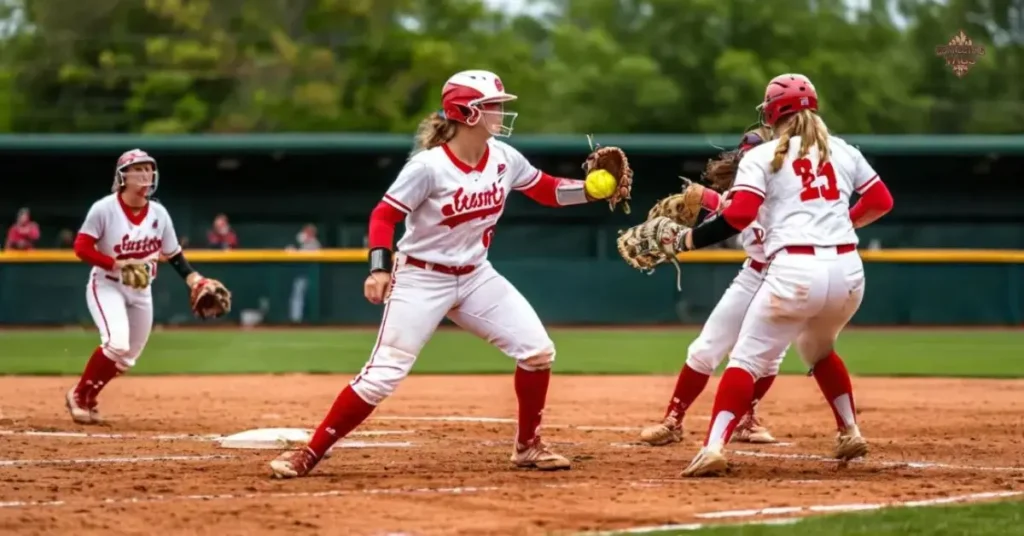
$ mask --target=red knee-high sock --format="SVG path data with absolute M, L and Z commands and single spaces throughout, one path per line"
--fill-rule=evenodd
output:
M 732 367 L 727 367 L 718 386 L 713 408 L 711 421 L 704 445 L 714 442 L 727 445 L 733 432 L 741 417 L 749 411 L 753 399 L 754 387 L 754 378 L 750 373 L 743 369 Z
M 841 430 L 856 423 L 856 415 L 851 378 L 844 363 L 838 354 L 833 351 L 829 356 L 815 364 L 813 368 L 813 374 L 823 395 L 833 411 L 837 426 Z
M 535 438 L 538 432 L 541 422 L 551 375 L 551 369 L 529 371 L 517 366 L 514 377 L 515 390 L 518 401 L 518 414 L 517 443 L 524 445 Z
M 117 363 L 105 355 L 101 347 L 97 347 L 92 354 L 75 389 L 75 394 L 79 402 L 91 407 L 95 405 L 96 397 L 107 384 L 120 373 Z
M 307 447 L 318 457 L 321 457 L 339 440 L 347 435 L 366 419 L 376 408 L 362 399 L 350 386 L 346 386 L 338 395 L 327 415 L 315 431 Z
M 678 376 L 673 396 L 666 410 L 665 418 L 671 417 L 678 420 L 682 419 L 686 411 L 692 404 L 705 388 L 710 376 L 696 371 L 688 365 L 684 365 Z
M 766 394 L 775 380 L 776 376 L 774 375 L 763 377 L 755 381 L 753 395 L 753 400 L 760 401 Z

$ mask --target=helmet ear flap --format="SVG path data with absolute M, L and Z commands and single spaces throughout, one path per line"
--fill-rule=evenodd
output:
M 469 126 L 473 126 L 477 124 L 482 116 L 479 108 L 472 106 L 456 105 L 460 110 L 465 118 L 465 123 Z

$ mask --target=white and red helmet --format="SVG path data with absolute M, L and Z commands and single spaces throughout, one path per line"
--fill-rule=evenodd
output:
M 118 158 L 115 171 L 113 190 L 116 194 L 125 184 L 125 170 L 132 165 L 142 163 L 151 163 L 153 167 L 153 178 L 147 196 L 151 196 L 157 189 L 159 180 L 159 175 L 156 160 L 146 152 L 137 148 L 125 152 Z
M 514 112 L 481 109 L 482 105 L 508 102 L 516 100 L 517 96 L 506 92 L 502 81 L 495 73 L 482 70 L 467 70 L 455 74 L 447 80 L 442 91 L 442 110 L 445 117 L 450 120 L 460 122 L 470 126 L 476 125 L 485 114 L 501 115 L 501 123 L 494 135 L 506 137 L 511 135 L 513 124 L 518 114 Z

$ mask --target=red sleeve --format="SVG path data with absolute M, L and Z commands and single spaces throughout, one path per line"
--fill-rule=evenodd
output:
M 865 191 L 855 205 L 850 209 L 849 216 L 856 229 L 872 223 L 889 212 L 893 208 L 894 202 L 893 197 L 884 183 L 880 180 L 876 180 L 867 191 Z
M 7 249 L 11 249 L 13 243 L 17 241 L 18 236 L 17 229 L 16 225 L 12 225 L 9 229 L 5 242 L 5 246 Z
M 393 245 L 395 226 L 405 218 L 405 214 L 387 202 L 381 200 L 371 213 L 369 222 L 368 241 L 368 245 L 370 249 L 379 248 L 393 249 Z
M 40 230 L 38 225 L 34 222 L 29 225 L 29 230 L 27 234 L 28 239 L 34 241 L 39 239 L 40 235 Z
M 98 251 L 95 246 L 97 239 L 84 233 L 79 233 L 76 238 L 73 246 L 76 256 L 83 261 L 94 266 L 107 270 L 112 270 L 115 263 L 114 259 Z
M 533 185 L 521 191 L 535 201 L 542 205 L 552 207 L 560 207 L 557 197 L 557 189 L 562 179 L 557 178 L 542 172 L 541 171 L 539 179 L 535 181 Z
M 723 211 L 722 216 L 731 227 L 738 230 L 743 230 L 756 220 L 757 214 L 764 200 L 763 198 L 747 190 L 732 192 L 730 204 Z

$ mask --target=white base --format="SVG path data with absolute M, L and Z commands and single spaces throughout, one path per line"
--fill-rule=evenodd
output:
M 297 448 L 305 445 L 311 438 L 313 431 L 308 429 L 290 428 L 265 428 L 248 430 L 228 436 L 217 441 L 222 448 L 245 449 L 263 449 L 284 450 Z

